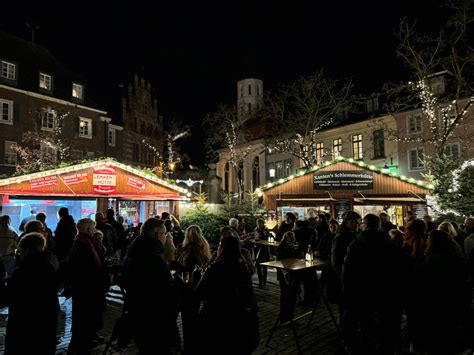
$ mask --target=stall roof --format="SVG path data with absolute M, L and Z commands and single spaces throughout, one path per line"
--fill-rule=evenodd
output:
M 132 167 L 118 162 L 111 158 L 78 164 L 40 172 L 7 178 L 0 180 L 0 194 L 21 195 L 36 195 L 40 196 L 49 195 L 53 196 L 122 197 L 129 199 L 145 199 L 149 200 L 160 199 L 184 199 L 182 195 L 187 193 L 187 190 L 155 176 L 151 175 Z
M 313 173 L 319 170 L 332 165 L 336 164 L 340 162 L 346 162 L 360 168 L 360 167 L 372 171 L 388 176 L 392 177 L 404 182 L 416 185 L 423 188 L 431 190 L 433 189 L 433 185 L 421 180 L 416 180 L 416 179 L 407 177 L 393 172 L 389 172 L 388 170 L 379 168 L 373 165 L 360 161 L 355 160 L 351 158 L 339 157 L 331 161 L 328 161 L 319 165 L 315 165 L 312 167 L 305 170 L 302 170 L 296 174 L 291 175 L 286 178 L 282 178 L 274 182 L 271 182 L 257 189 L 257 192 L 264 192 L 275 187 L 283 184 L 298 177 Z

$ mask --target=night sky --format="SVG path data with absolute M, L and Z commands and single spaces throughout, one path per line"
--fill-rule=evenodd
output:
M 235 81 L 245 77 L 258 77 L 264 81 L 264 89 L 274 88 L 277 84 L 290 81 L 324 67 L 329 75 L 338 78 L 353 77 L 357 92 L 368 93 L 379 91 L 384 81 L 400 81 L 404 75 L 402 64 L 395 54 L 396 41 L 394 36 L 400 17 L 407 16 L 418 19 L 423 28 L 432 29 L 440 22 L 443 14 L 437 1 L 309 1 L 289 0 L 237 1 L 227 0 L 218 2 L 198 1 L 180 1 L 154 2 L 144 5 L 137 1 L 120 4 L 112 1 L 107 5 L 88 5 L 84 2 L 65 2 L 61 5 L 49 6 L 42 1 L 26 5 L 2 6 L 0 30 L 31 40 L 25 21 L 40 26 L 36 36 L 36 42 L 46 47 L 63 63 L 86 78 L 87 93 L 97 98 L 98 103 L 113 100 L 113 90 L 132 69 L 143 68 L 156 88 L 160 112 L 165 119 L 178 118 L 197 127 L 193 138 L 188 139 L 187 146 L 200 142 L 200 119 L 220 103 L 233 103 L 236 98 Z M 190 154 L 194 164 L 203 163 L 204 152 L 194 148 Z

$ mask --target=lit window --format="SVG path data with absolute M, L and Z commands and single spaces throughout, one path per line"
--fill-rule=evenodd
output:
M 333 140 L 333 157 L 334 159 L 341 156 L 342 148 L 342 139 L 340 138 Z
M 12 80 L 16 80 L 16 65 L 12 63 L 4 61 L 2 61 L 1 64 L 1 76 L 4 78 Z
M 0 107 L 1 111 L 0 122 L 3 123 L 9 124 L 13 124 L 13 103 L 12 101 L 0 99 Z
M 324 154 L 324 143 L 321 142 L 316 144 L 316 164 L 320 164 L 322 161 Z
M 50 91 L 52 90 L 52 79 L 51 75 L 50 75 L 43 73 L 40 72 L 39 77 L 39 87 L 42 89 Z
M 92 138 L 92 120 L 87 118 L 82 118 L 81 116 L 79 123 L 79 136 L 81 137 L 88 138 Z
M 116 130 L 111 128 L 109 128 L 108 131 L 108 145 L 111 146 L 115 146 L 116 136 Z
M 412 170 L 424 170 L 424 161 L 423 163 L 424 157 L 424 153 L 423 148 L 417 148 L 409 150 L 409 169 Z
M 56 162 L 57 160 L 57 149 L 50 144 L 52 143 L 42 141 L 40 144 L 40 150 L 47 156 L 52 160 L 50 161 Z
M 417 115 L 413 115 L 415 116 L 408 116 L 407 119 L 407 126 L 408 132 L 409 134 L 420 133 L 422 130 L 422 121 L 421 116 Z
M 284 177 L 289 177 L 287 176 L 291 175 L 292 164 L 292 160 L 286 160 L 284 166 Z
M 55 111 L 48 108 L 49 109 L 43 109 L 41 112 L 41 129 L 44 130 L 53 131 L 55 128 L 57 123 L 56 122 L 56 113 Z
M 283 170 L 284 164 L 282 161 L 278 161 L 280 162 L 276 162 L 276 177 L 278 178 L 282 178 L 284 173 L 284 168 Z
M 72 88 L 72 97 L 78 99 L 82 100 L 84 98 L 83 93 L 83 85 L 75 83 L 73 83 Z
M 13 166 L 17 164 L 17 154 L 15 149 L 16 145 L 16 142 L 10 141 L 5 141 L 5 146 L 4 163 L 5 165 L 9 165 Z
M 358 160 L 363 158 L 362 143 L 362 134 L 352 135 L 353 159 Z

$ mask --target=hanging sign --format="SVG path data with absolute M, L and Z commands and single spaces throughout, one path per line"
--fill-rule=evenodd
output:
M 79 184 L 84 182 L 88 182 L 88 174 L 85 172 L 81 173 L 76 173 L 68 175 L 63 176 L 62 178 L 65 184 L 68 185 L 74 185 Z
M 132 187 L 136 188 L 140 190 L 145 190 L 146 186 L 146 182 L 144 180 L 134 177 L 128 177 L 127 184 L 128 185 Z
M 93 169 L 93 188 L 94 192 L 99 193 L 112 193 L 116 191 L 116 174 L 115 167 L 111 166 L 100 166 Z
M 316 172 L 313 177 L 313 185 L 314 189 L 318 190 L 322 189 L 326 190 L 331 189 L 373 189 L 373 171 L 353 170 L 355 171 L 332 171 Z
M 50 177 L 45 177 L 34 179 L 30 181 L 30 185 L 31 189 L 36 189 L 53 186 L 57 186 L 59 183 L 58 178 L 55 176 L 48 176 Z
M 338 222 L 341 223 L 343 219 L 342 217 L 344 214 L 346 212 L 351 210 L 351 201 L 349 200 L 337 200 L 335 203 L 335 216 Z
M 427 205 L 423 205 L 419 204 L 421 205 L 414 205 L 412 206 L 412 210 L 413 214 L 416 219 L 423 219 L 427 214 L 428 216 L 428 207 Z

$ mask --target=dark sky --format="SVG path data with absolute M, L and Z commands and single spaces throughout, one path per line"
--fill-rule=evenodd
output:
M 46 47 L 67 66 L 86 77 L 89 94 L 98 94 L 99 100 L 114 98 L 107 95 L 129 70 L 144 67 L 157 91 L 160 111 L 166 119 L 177 117 L 198 127 L 202 117 L 221 103 L 233 103 L 236 97 L 235 82 L 248 75 L 263 79 L 265 89 L 273 88 L 280 82 L 290 81 L 324 67 L 331 77 L 353 77 L 358 92 L 371 92 L 379 90 L 383 82 L 401 79 L 401 64 L 394 53 L 396 42 L 394 34 L 401 16 L 417 17 L 424 27 L 429 28 L 438 22 L 441 13 L 439 2 L 422 0 L 358 1 L 251 0 L 241 1 L 226 0 L 217 2 L 201 1 L 155 1 L 150 4 L 142 4 L 138 1 L 103 5 L 98 0 L 93 7 L 85 2 L 65 2 L 61 5 L 48 6 L 45 1 L 16 5 L 11 10 L 3 7 L 0 22 L 0 30 L 26 38 L 31 38 L 25 25 L 25 21 L 38 25 L 37 42 Z M 203 140 L 197 128 L 193 138 L 189 139 L 187 146 L 193 145 L 191 156 L 195 163 L 202 163 L 204 155 L 194 144 Z

